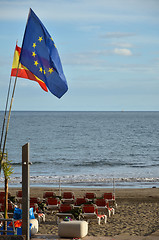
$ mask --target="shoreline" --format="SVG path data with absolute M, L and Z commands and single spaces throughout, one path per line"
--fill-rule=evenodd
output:
M 153 187 L 155 188 L 115 188 L 115 192 L 116 200 L 125 199 L 125 200 L 132 199 L 146 199 L 155 199 L 157 202 L 157 198 L 159 201 L 159 188 Z M 113 192 L 113 188 L 103 188 L 97 187 L 99 188 L 89 187 L 85 188 L 79 187 L 61 187 L 61 192 L 66 191 L 73 191 L 75 195 L 75 197 L 79 197 L 83 196 L 85 192 L 95 192 L 97 196 L 97 198 L 103 196 L 101 195 L 105 192 Z M 60 191 L 59 187 L 43 187 L 37 186 L 39 187 L 30 187 L 30 193 L 31 195 L 36 197 L 37 196 L 41 198 L 43 197 L 43 192 L 46 191 L 54 191 L 58 196 Z M 23 189 L 20 187 L 9 187 L 9 192 L 14 195 L 15 195 L 18 190 Z M 4 187 L 0 187 L 0 191 L 4 191 Z
M 57 183 L 46 183 L 48 182 L 42 183 L 35 183 L 31 181 L 30 182 L 30 187 L 33 188 L 49 188 L 54 189 L 59 188 L 59 184 L 61 187 L 62 188 L 69 188 L 76 189 L 76 188 L 80 189 L 84 188 L 89 189 L 89 188 L 98 189 L 106 189 L 106 188 L 110 190 L 115 188 L 116 189 L 140 189 L 159 188 L 159 182 L 131 182 L 127 181 L 119 182 L 115 181 L 115 183 L 113 186 L 113 181 L 108 183 L 107 181 L 104 185 L 104 183 L 96 182 L 97 183 L 92 182 L 74 183 L 75 182 L 67 183 L 63 183 L 62 181 Z M 22 184 L 20 182 L 16 183 L 13 183 L 9 182 L 9 188 L 21 188 Z M 3 188 L 4 182 L 4 178 L 2 183 L 2 178 L 0 184 L 0 189 Z

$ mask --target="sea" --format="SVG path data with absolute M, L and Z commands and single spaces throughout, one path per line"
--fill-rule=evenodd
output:
M 30 186 L 45 187 L 73 187 L 87 188 L 91 187 L 96 188 L 159 188 L 159 112 L 133 112 L 123 111 L 119 112 L 95 111 L 38 111 L 12 111 L 9 126 L 6 144 L 6 151 L 8 154 L 8 158 L 11 162 L 14 173 L 10 176 L 9 187 L 21 187 L 22 177 L 22 146 L 29 142 L 30 172 Z M 0 180 L 0 187 L 4 187 L 4 177 L 1 171 Z M 2 128 L 4 112 L 0 111 L 0 128 Z

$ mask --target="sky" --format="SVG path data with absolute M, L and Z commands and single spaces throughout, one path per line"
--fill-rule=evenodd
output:
M 25 79 L 19 78 L 17 82 L 12 109 L 12 110 L 23 111 L 31 110 L 32 111 L 159 111 L 159 0 L 47 0 L 43 1 L 39 0 L 30 1 L 16 0 L 0 0 L 0 106 L 0 110 L 4 110 L 5 106 L 16 40 L 21 47 L 28 15 L 30 7 L 36 13 L 54 40 L 60 56 L 64 72 L 69 88 L 67 93 L 60 99 L 57 98 L 49 92 L 44 92 L 36 82 Z M 14 82 L 14 78 L 12 78 L 12 85 Z

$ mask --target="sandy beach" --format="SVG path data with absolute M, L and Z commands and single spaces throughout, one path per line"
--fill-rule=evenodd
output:
M 147 188 L 145 189 L 116 189 L 115 191 L 116 201 L 118 206 L 116 209 L 115 215 L 109 218 L 106 224 L 97 225 L 97 222 L 93 221 L 89 223 L 89 229 L 87 237 L 85 239 L 136 239 L 159 239 L 159 188 Z M 46 214 L 46 222 L 39 225 L 39 230 L 38 235 L 42 237 L 47 234 L 47 240 L 52 238 L 48 236 L 58 236 L 58 226 L 56 222 L 55 214 L 48 212 Z M 110 192 L 110 189 L 100 189 L 84 188 L 86 189 L 78 188 L 62 188 L 62 191 L 73 191 L 76 197 L 80 197 L 84 196 L 85 192 L 96 192 L 97 197 L 101 197 L 104 192 Z M 41 198 L 43 197 L 43 192 L 48 191 L 54 191 L 59 196 L 59 188 L 44 188 L 32 187 L 30 191 L 32 197 L 36 197 L 37 196 Z M 9 188 L 9 192 L 13 195 L 15 195 L 17 190 L 16 188 Z

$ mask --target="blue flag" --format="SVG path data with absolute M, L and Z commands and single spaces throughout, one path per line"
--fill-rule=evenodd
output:
M 68 89 L 67 82 L 65 76 L 63 72 L 62 66 L 58 52 L 54 42 L 52 38 L 40 20 L 32 10 L 31 8 L 30 11 L 24 35 L 21 51 L 20 59 L 20 63 L 30 71 L 37 77 L 43 81 L 52 94 L 59 98 L 63 96 Z

